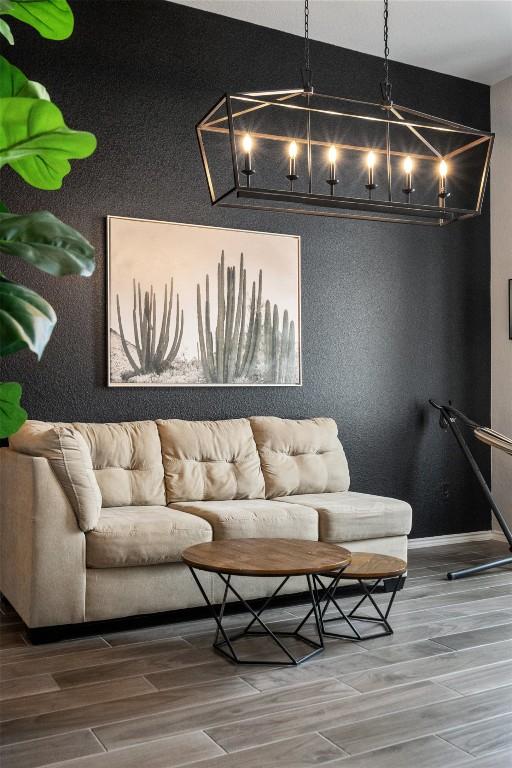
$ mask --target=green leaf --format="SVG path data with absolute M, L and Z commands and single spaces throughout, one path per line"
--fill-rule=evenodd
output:
M 43 211 L 25 215 L 18 215 L 0 212 L 0 252 L 17 256 L 44 271 L 57 276 L 72 274 L 86 276 L 91 275 L 95 268 L 93 247 L 79 232 L 62 222 L 51 213 Z
M 14 45 L 14 39 L 11 31 L 9 26 L 6 21 L 0 18 L 0 34 L 8 41 L 10 45 Z
M 0 438 L 6 438 L 18 431 L 27 418 L 27 412 L 20 406 L 20 402 L 22 391 L 21 385 L 16 382 L 4 382 L 0 384 Z
M 4 203 L 0 201 L 0 213 L 6 213 L 8 212 L 8 208 L 7 207 Z
M 35 292 L 25 287 L 12 282 L 1 276 L 0 281 L 0 356 L 4 357 L 27 347 L 40 358 L 50 337 L 57 320 L 56 314 L 50 304 Z
M 25 75 L 18 68 L 13 65 L 4 57 L 0 55 L 0 98 L 15 97 L 22 97 L 49 100 L 49 95 L 43 85 L 33 81 L 29 81 Z
M 0 13 L 8 14 L 19 20 L 28 24 L 37 30 L 43 38 L 55 40 L 62 40 L 67 38 L 72 34 L 74 23 L 73 14 L 67 0 L 11 0 L 0 3 Z
M 69 159 L 78 159 L 88 157 L 96 148 L 96 139 L 92 133 L 70 130 L 65 124 L 60 110 L 51 102 L 41 99 L 34 99 L 13 97 L 0 99 L 0 168 L 8 163 L 28 184 L 41 189 L 59 189 L 62 185 L 62 179 L 71 170 Z

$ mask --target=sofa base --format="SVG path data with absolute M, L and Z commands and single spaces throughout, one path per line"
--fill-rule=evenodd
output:
M 135 566 L 104 569 L 86 568 L 85 618 L 86 622 L 114 619 L 134 615 L 159 613 L 204 606 L 204 601 L 188 567 L 183 562 L 146 566 Z M 407 536 L 391 537 L 338 543 L 350 551 L 359 552 L 370 552 L 397 557 L 407 561 Z M 278 585 L 279 577 L 241 577 L 235 576 L 232 583 L 244 599 L 249 600 L 269 597 Z M 224 590 L 222 580 L 213 573 L 200 572 L 199 577 L 210 602 L 217 604 L 222 602 Z M 286 595 L 303 593 L 307 588 L 306 576 L 293 576 L 289 580 L 280 594 Z M 43 626 L 55 622 L 47 621 L 38 625 Z M 348 585 L 350 581 L 340 582 L 340 586 Z M 36 627 L 35 623 L 27 622 Z
M 212 617 L 207 605 L 190 608 L 178 609 L 170 611 L 147 614 L 142 614 L 119 618 L 73 624 L 51 626 L 32 628 L 26 627 L 26 636 L 33 645 L 44 644 L 89 636 L 136 630 L 164 624 L 172 624 L 199 620 Z M 284 608 L 302 603 L 309 597 L 307 592 L 276 596 L 273 602 L 273 607 L 280 607 Z M 406 578 L 403 576 L 384 580 L 382 587 L 376 591 L 391 592 L 399 580 L 398 591 L 404 588 Z M 335 596 L 339 598 L 354 596 L 360 594 L 360 589 L 358 585 L 348 585 L 340 587 L 336 590 Z M 239 601 L 226 604 L 225 613 L 227 615 L 245 612 L 244 605 Z M 248 600 L 252 608 L 256 609 L 262 606 L 267 598 L 256 598 Z

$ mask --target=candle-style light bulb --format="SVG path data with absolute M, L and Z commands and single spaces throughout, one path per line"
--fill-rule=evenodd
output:
M 293 191 L 293 183 L 298 177 L 296 170 L 296 159 L 298 151 L 297 143 L 293 141 L 288 145 L 289 165 L 289 173 L 286 175 L 290 182 L 290 190 Z
M 403 165 L 404 173 L 404 185 L 402 191 L 409 197 L 412 192 L 414 191 L 412 185 L 412 173 L 413 163 L 411 157 L 407 156 L 404 161 Z
M 374 169 L 376 161 L 376 155 L 373 151 L 368 151 L 367 157 L 368 177 L 366 187 L 369 192 L 370 199 L 371 197 L 371 192 L 376 188 L 376 184 L 374 182 Z
M 331 145 L 328 150 L 329 170 L 329 177 L 326 182 L 330 185 L 330 192 L 332 196 L 334 192 L 334 187 L 338 182 L 336 175 L 336 167 L 337 151 L 335 146 Z
M 252 137 L 248 133 L 243 136 L 242 142 L 242 146 L 244 153 L 244 166 L 242 172 L 246 177 L 246 186 L 249 187 L 250 185 L 250 178 L 255 172 L 252 167 L 251 150 L 252 152 L 253 142 Z
M 439 189 L 438 193 L 439 203 L 441 207 L 444 207 L 446 203 L 446 199 L 451 194 L 447 192 L 446 183 L 446 179 L 448 171 L 448 167 L 445 160 L 441 160 L 439 164 Z

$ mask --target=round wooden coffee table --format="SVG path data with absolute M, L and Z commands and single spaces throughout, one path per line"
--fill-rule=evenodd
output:
M 236 664 L 297 665 L 324 650 L 321 613 L 314 578 L 319 574 L 328 574 L 336 580 L 350 563 L 351 556 L 349 551 L 335 545 L 313 541 L 289 539 L 234 539 L 193 545 L 183 552 L 182 559 L 189 567 L 193 577 L 217 625 L 213 648 Z M 290 576 L 306 576 L 311 607 L 308 617 L 313 614 L 316 626 L 318 642 L 299 633 L 304 621 L 293 631 L 274 631 L 262 620 L 262 615 L 290 578 Z M 282 577 L 280 583 L 259 609 L 254 610 L 233 585 L 231 579 L 233 575 L 257 577 Z M 287 657 L 288 661 L 239 658 L 234 646 L 235 642 L 243 637 L 261 635 L 270 637 Z M 243 630 L 229 636 L 223 624 L 227 599 L 230 591 L 253 617 Z M 217 612 L 208 597 L 195 571 L 209 571 L 217 574 L 224 584 L 223 600 Z M 314 649 L 297 659 L 281 640 L 284 637 L 295 637 Z M 261 630 L 251 630 L 254 624 L 258 624 Z
M 320 602 L 325 599 L 325 603 L 321 610 L 321 627 L 324 635 L 350 640 L 366 640 L 393 634 L 393 630 L 388 619 L 398 589 L 403 585 L 407 564 L 404 560 L 395 557 L 371 553 L 352 553 L 351 564 L 341 573 L 327 574 L 332 580 L 328 588 L 323 584 L 319 576 L 315 576 L 315 586 L 321 589 Z M 335 598 L 336 589 L 341 578 L 356 580 L 364 593 L 355 606 L 348 612 L 344 611 Z M 351 634 L 325 630 L 326 623 L 340 620 L 341 618 L 350 626 Z M 361 634 L 355 625 L 355 621 L 369 622 L 380 626 L 382 630 L 369 634 Z M 375 591 L 383 585 L 386 592 L 391 593 L 387 606 L 382 609 L 374 598 Z M 367 601 L 375 612 L 372 616 L 358 613 L 358 609 Z M 338 616 L 324 618 L 330 603 L 337 609 Z M 391 584 L 391 590 L 387 587 Z

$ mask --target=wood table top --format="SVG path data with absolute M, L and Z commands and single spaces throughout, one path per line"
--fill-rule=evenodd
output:
M 259 576 L 274 576 L 303 575 L 333 571 L 337 571 L 350 563 L 351 556 L 349 551 L 336 545 L 315 541 L 292 539 L 274 539 L 249 538 L 225 540 L 198 544 L 186 549 L 182 555 L 183 561 L 190 566 L 203 570 L 234 575 Z
M 387 578 L 402 575 L 407 569 L 407 564 L 404 560 L 394 557 L 375 553 L 357 552 L 352 553 L 350 565 L 343 571 L 343 579 L 366 579 Z

